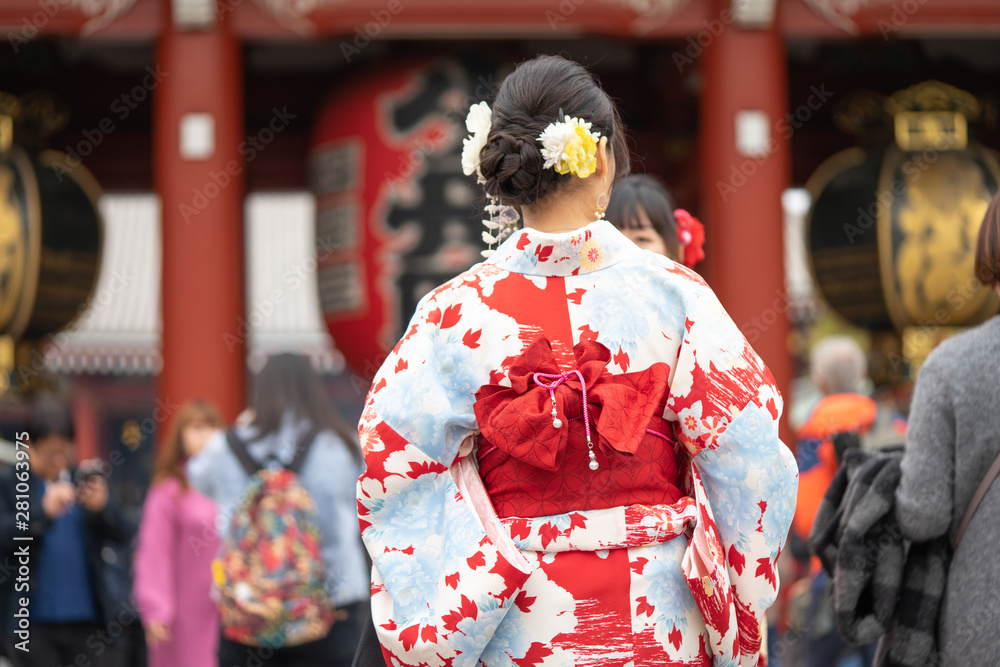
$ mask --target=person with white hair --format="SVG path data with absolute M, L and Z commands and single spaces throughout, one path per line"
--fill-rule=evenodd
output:
M 837 335 L 825 338 L 815 345 L 812 351 L 810 368 L 812 380 L 824 396 L 858 392 L 866 376 L 867 361 L 864 353 L 859 344 L 851 337 L 844 335 Z

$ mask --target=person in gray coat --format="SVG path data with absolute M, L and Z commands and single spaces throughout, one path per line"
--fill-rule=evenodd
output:
M 905 538 L 919 542 L 947 535 L 952 543 L 976 489 L 1000 451 L 1000 316 L 995 316 L 983 324 L 944 341 L 928 356 L 919 373 L 912 402 L 900 483 L 896 493 L 897 515 Z M 1000 479 L 984 497 L 951 560 L 938 626 L 941 666 L 1000 665 L 1000 643 L 997 636 L 1000 620 L 1000 558 L 996 557 L 1000 540 Z M 976 252 L 976 276 L 982 284 L 1000 290 L 1000 193 L 990 203 L 978 237 Z

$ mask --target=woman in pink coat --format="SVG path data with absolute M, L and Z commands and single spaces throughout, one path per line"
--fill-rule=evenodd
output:
M 184 462 L 200 450 L 215 430 L 225 427 L 217 408 L 205 401 L 195 399 L 182 407 L 165 442 L 144 507 L 135 562 L 134 591 L 149 647 L 149 667 L 215 667 L 218 636 L 218 619 L 215 605 L 210 596 L 212 582 L 211 563 L 220 546 L 215 528 L 216 506 L 212 501 L 188 486 L 184 471 Z

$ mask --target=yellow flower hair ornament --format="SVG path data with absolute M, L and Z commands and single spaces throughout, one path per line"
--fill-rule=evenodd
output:
M 541 154 L 544 160 L 543 168 L 553 167 L 560 174 L 572 173 L 581 178 L 589 177 L 596 169 L 597 143 L 601 137 L 599 132 L 590 130 L 591 123 L 566 115 L 564 121 L 550 123 L 537 138 L 542 144 Z

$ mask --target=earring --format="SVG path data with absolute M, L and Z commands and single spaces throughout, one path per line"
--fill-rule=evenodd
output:
M 595 213 L 597 220 L 602 220 L 608 205 L 608 197 L 606 193 L 602 192 L 597 199 L 597 209 Z

